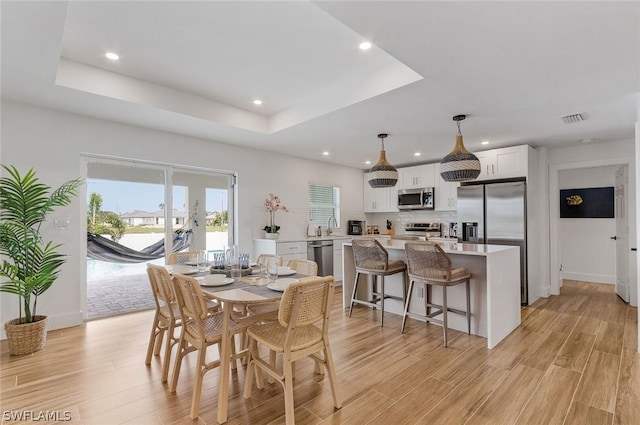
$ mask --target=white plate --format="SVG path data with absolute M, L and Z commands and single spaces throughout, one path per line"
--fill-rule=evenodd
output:
M 230 284 L 236 281 L 232 278 L 225 278 L 222 280 L 211 281 L 211 280 L 207 281 L 206 282 L 205 277 L 198 277 L 200 278 L 196 278 L 199 282 L 201 286 L 206 287 L 211 287 L 222 286 Z
M 170 266 L 166 266 L 166 267 L 170 273 L 174 273 L 186 275 L 194 274 L 199 272 L 198 268 L 197 267 L 193 267 L 181 265 L 175 266 L 177 265 L 168 265 Z
M 283 279 L 278 279 L 274 282 L 267 284 L 267 287 L 272 290 L 280 292 L 284 292 L 287 287 L 291 284 L 299 281 L 297 280 L 299 279 L 291 278 L 281 278 Z
M 282 266 L 278 267 L 278 276 L 288 276 L 292 275 L 296 273 L 296 271 L 285 266 Z

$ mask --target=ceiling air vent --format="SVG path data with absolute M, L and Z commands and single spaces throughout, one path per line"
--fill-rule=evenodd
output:
M 573 114 L 565 116 L 564 116 L 560 119 L 566 124 L 571 124 L 580 122 L 586 119 L 586 115 L 583 113 L 579 113 L 577 114 Z

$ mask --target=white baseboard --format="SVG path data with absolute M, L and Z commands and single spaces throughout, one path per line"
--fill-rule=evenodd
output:
M 615 276 L 607 275 L 587 274 L 583 273 L 569 272 L 564 271 L 560 273 L 560 278 L 565 279 L 581 281 L 608 284 L 615 285 Z
M 80 325 L 84 323 L 81 311 L 77 313 L 69 314 L 53 316 L 49 316 L 49 321 L 47 325 L 47 331 L 51 331 Z M 7 338 L 3 328 L 0 337 L 1 341 Z

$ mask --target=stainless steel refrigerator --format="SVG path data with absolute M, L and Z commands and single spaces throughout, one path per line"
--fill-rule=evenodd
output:
M 527 260 L 526 185 L 522 180 L 518 182 L 494 183 L 462 186 L 458 187 L 457 213 L 458 219 L 458 240 L 462 242 L 501 245 L 520 246 L 521 289 L 521 305 L 528 305 Z

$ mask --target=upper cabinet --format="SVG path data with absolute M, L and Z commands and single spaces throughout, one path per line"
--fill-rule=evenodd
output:
M 435 192 L 434 207 L 435 211 L 457 211 L 457 188 L 460 184 L 456 182 L 445 182 L 440 175 L 440 163 L 433 163 L 424 165 L 398 168 L 399 178 L 397 187 L 373 189 L 369 186 L 366 173 L 364 177 L 364 212 L 398 212 L 397 205 L 397 190 L 434 187 Z M 478 152 L 474 152 L 481 162 L 481 173 L 477 179 L 479 181 L 519 178 L 526 178 L 529 184 L 537 182 L 537 152 L 527 144 L 513 147 L 502 148 Z
M 519 146 L 496 149 L 474 153 L 480 161 L 481 167 L 481 173 L 476 180 L 488 180 L 519 177 L 527 177 L 527 161 L 528 145 Z
M 399 175 L 399 179 L 397 189 L 404 189 L 419 188 L 434 187 L 435 185 L 434 172 L 436 164 L 428 164 L 424 165 L 401 168 L 398 169 Z
M 442 179 L 440 175 L 440 167 L 437 163 L 434 172 L 434 177 L 436 182 L 435 187 L 435 203 L 434 207 L 436 211 L 448 211 L 457 209 L 457 188 L 460 184 L 457 182 L 448 182 Z
M 397 187 L 385 188 L 372 188 L 368 182 L 368 173 L 365 173 L 363 182 L 364 206 L 364 212 L 398 212 L 397 205 Z

